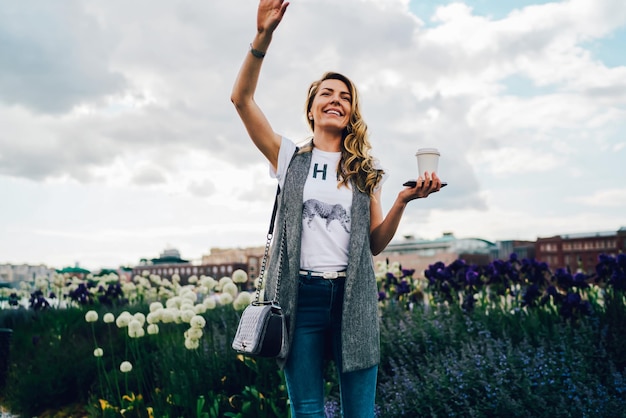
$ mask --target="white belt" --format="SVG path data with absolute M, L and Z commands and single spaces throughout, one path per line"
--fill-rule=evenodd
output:
M 299 273 L 300 275 L 305 276 L 314 277 L 318 277 L 326 279 L 330 279 L 345 278 L 347 275 L 346 271 L 342 271 L 336 272 L 337 271 L 325 272 L 320 272 L 305 270 L 300 270 Z

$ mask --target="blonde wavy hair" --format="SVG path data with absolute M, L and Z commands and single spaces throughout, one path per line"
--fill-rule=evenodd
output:
M 371 145 L 368 138 L 367 126 L 361 115 L 357 90 L 354 84 L 344 75 L 334 72 L 327 72 L 321 78 L 310 85 L 306 102 L 305 116 L 309 114 L 314 99 L 322 82 L 330 79 L 342 81 L 347 87 L 352 98 L 351 113 L 348 124 L 342 133 L 341 156 L 337 169 L 338 173 L 339 187 L 343 185 L 347 187 L 352 179 L 360 191 L 372 196 L 376 187 L 381 181 L 384 171 L 374 167 L 374 158 L 370 155 Z M 313 138 L 298 152 L 310 152 L 314 146 Z M 314 120 L 306 119 L 312 131 L 314 130 Z

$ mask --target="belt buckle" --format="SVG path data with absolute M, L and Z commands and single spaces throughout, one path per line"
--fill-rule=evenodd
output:
M 332 271 L 330 272 L 323 272 L 322 277 L 325 279 L 334 279 L 338 278 L 338 272 Z

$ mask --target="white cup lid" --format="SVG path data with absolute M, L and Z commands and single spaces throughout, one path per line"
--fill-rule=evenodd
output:
M 416 155 L 425 154 L 433 154 L 440 155 L 440 154 L 437 148 L 419 148 L 416 154 Z

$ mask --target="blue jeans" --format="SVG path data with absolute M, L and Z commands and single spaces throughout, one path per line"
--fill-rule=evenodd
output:
M 324 373 L 326 348 L 330 348 L 339 374 L 342 416 L 346 418 L 370 418 L 374 416 L 377 372 L 378 366 L 346 373 L 342 373 L 341 344 L 341 321 L 345 278 L 330 280 L 305 276 L 300 276 L 298 301 L 295 330 L 288 360 L 284 369 L 291 406 L 292 418 L 309 417 L 324 418 Z

